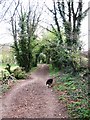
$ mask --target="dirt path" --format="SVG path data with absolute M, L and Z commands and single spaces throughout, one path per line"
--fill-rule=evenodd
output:
M 58 99 L 56 95 L 52 90 L 51 88 L 47 88 L 46 84 L 45 86 L 45 82 L 49 76 L 49 70 L 47 65 L 39 65 L 37 71 L 32 74 L 32 79 L 27 80 L 27 83 L 26 80 L 22 81 L 13 87 L 13 89 L 7 94 L 2 98 L 3 104 L 3 118 L 10 118 L 14 117 L 21 118 L 21 117 L 26 118 L 66 118 L 68 116 L 67 113 L 66 109 L 64 105 L 58 101 Z

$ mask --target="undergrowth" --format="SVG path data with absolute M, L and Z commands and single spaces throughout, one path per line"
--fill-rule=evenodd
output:
M 53 89 L 59 93 L 58 96 L 59 100 L 61 100 L 66 103 L 68 112 L 70 118 L 81 118 L 79 119 L 83 118 L 81 119 L 86 118 L 90 118 L 90 109 L 89 109 L 90 107 L 88 101 L 88 81 L 87 79 L 83 79 L 79 74 L 75 75 L 71 75 L 70 73 L 63 73 L 62 77 L 57 79 L 56 82 L 56 83 L 53 87 Z M 53 70 L 53 73 L 51 67 L 50 69 L 51 74 L 50 72 L 51 75 L 56 74 L 56 71 L 55 74 Z M 59 72 L 61 71 L 57 71 L 57 73 Z
M 0 88 L 0 94 L 4 93 L 10 89 L 10 86 L 6 84 L 3 84 Z
M 57 68 L 53 68 L 51 64 L 49 66 L 49 70 L 50 76 L 57 76 L 59 73 L 59 69 Z

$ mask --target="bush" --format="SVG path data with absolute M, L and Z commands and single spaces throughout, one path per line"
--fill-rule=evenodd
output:
M 18 68 L 14 69 L 13 73 L 15 78 L 18 79 L 25 79 L 27 75 L 26 76 L 26 72 L 21 69 L 23 68 L 17 67 Z
M 54 68 L 55 67 L 56 67 L 62 70 L 65 70 L 65 72 L 69 72 L 76 73 L 78 70 L 80 66 L 80 52 L 77 48 L 77 50 L 73 48 L 71 49 L 73 50 L 68 50 L 66 46 L 64 45 L 57 45 L 57 43 L 55 44 L 54 42 L 55 46 L 51 46 L 51 62 Z

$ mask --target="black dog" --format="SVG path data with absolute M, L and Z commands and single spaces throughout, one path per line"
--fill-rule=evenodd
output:
M 51 78 L 52 79 L 48 79 L 46 82 L 46 86 L 51 87 L 52 83 L 53 83 L 53 79 Z

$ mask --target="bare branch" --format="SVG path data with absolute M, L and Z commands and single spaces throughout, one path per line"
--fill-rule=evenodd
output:
M 68 3 L 68 9 L 69 19 L 70 25 L 71 23 L 71 5 L 70 0 Z M 73 13 L 74 11 L 73 6 L 72 7 Z M 73 2 L 72 4 L 73 5 Z
M 63 20 L 63 22 L 66 22 L 65 15 L 64 11 L 61 10 L 61 3 L 58 1 L 60 0 L 58 0 L 57 4 L 58 2 L 58 9 L 61 16 Z M 64 13 L 64 14 L 63 15 L 63 13 Z
M 58 35 L 56 30 L 54 26 L 51 24 L 50 24 L 52 28 L 53 29 L 55 34 Z
M 4 14 L 2 17 L 1 21 L 0 22 L 4 21 L 3 20 L 3 19 L 10 8 L 13 2 L 13 0 L 12 1 L 9 5 Z
M 44 29 L 45 29 L 50 32 L 54 34 L 55 34 L 55 32 L 41 25 L 39 26 L 42 27 Z
M 90 9 L 90 7 L 88 7 L 82 14 L 83 19 L 87 14 Z
M 18 1 L 18 2 L 13 13 L 12 18 L 15 14 L 15 12 L 16 12 L 18 7 L 20 3 L 19 0 Z
M 54 10 L 51 10 L 45 3 L 46 8 L 53 14 L 56 14 L 52 11 Z

